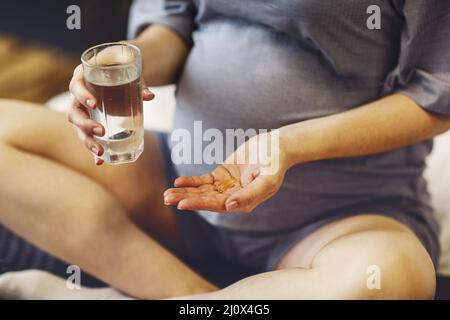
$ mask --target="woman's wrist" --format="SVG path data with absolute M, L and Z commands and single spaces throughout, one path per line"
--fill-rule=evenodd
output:
M 282 152 L 287 168 L 303 163 L 320 159 L 319 151 L 320 139 L 317 134 L 315 134 L 308 122 L 302 122 L 285 126 L 280 128 L 280 152 Z

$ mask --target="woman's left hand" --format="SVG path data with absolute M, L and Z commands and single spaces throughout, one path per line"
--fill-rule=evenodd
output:
M 166 205 L 176 205 L 181 210 L 204 210 L 218 212 L 251 212 L 260 204 L 274 195 L 279 190 L 288 167 L 283 147 L 279 139 L 278 131 L 261 134 L 253 137 L 243 144 L 220 165 L 210 173 L 200 176 L 179 177 L 175 181 L 175 187 L 164 191 L 164 201 Z M 262 160 L 260 155 L 264 153 Z

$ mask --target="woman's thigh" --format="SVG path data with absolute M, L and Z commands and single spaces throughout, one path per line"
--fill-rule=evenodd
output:
M 358 298 L 377 298 L 408 297 L 431 298 L 435 288 L 435 271 L 431 258 L 417 237 L 409 228 L 395 220 L 385 216 L 374 214 L 361 214 L 333 222 L 317 230 L 296 244 L 280 261 L 278 265 L 278 270 L 297 268 L 312 270 L 322 270 L 326 279 L 346 279 L 350 290 L 347 295 Z M 373 275 L 379 271 L 380 281 L 386 290 L 381 291 L 373 290 L 367 290 Z M 376 285 L 376 281 L 371 283 Z
M 294 266 L 309 269 L 312 264 L 315 257 L 321 249 L 328 245 L 335 240 L 348 235 L 364 231 L 376 229 L 387 229 L 396 231 L 412 233 L 409 228 L 394 220 L 385 216 L 373 214 L 363 214 L 349 217 L 335 221 L 323 226 L 302 239 L 285 254 L 278 264 L 278 268 L 282 268 Z
M 156 238 L 160 237 L 171 242 L 176 238 L 176 232 L 174 216 L 170 207 L 165 206 L 163 202 L 163 194 L 167 183 L 158 134 L 154 132 L 146 132 L 144 152 L 135 163 L 111 166 L 106 164 L 99 166 L 95 165 L 91 154 L 78 138 L 76 131 L 68 121 L 65 114 L 53 111 L 36 104 L 21 101 L 7 100 L 0 100 L 0 142 L 6 143 L 23 151 L 38 155 L 57 162 L 66 166 L 94 180 L 108 190 L 121 204 L 125 210 L 139 225 L 153 234 Z

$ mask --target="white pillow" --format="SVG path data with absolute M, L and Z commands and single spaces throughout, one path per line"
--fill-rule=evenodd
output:
M 428 165 L 425 173 L 428 183 L 433 205 L 436 211 L 437 217 L 440 223 L 441 229 L 440 239 L 442 251 L 440 265 L 438 271 L 440 274 L 450 276 L 450 131 L 435 138 L 435 143 L 433 151 L 426 161 Z

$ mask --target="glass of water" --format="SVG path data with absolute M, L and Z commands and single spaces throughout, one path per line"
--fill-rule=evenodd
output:
M 88 49 L 81 56 L 86 86 L 95 97 L 97 101 L 96 109 L 90 111 L 91 119 L 100 123 L 105 127 L 105 133 L 104 137 L 93 136 L 104 147 L 104 152 L 101 158 L 106 162 L 113 164 L 133 162 L 143 153 L 144 143 L 143 110 L 141 87 L 142 60 L 139 48 L 131 44 L 123 42 L 99 44 Z

